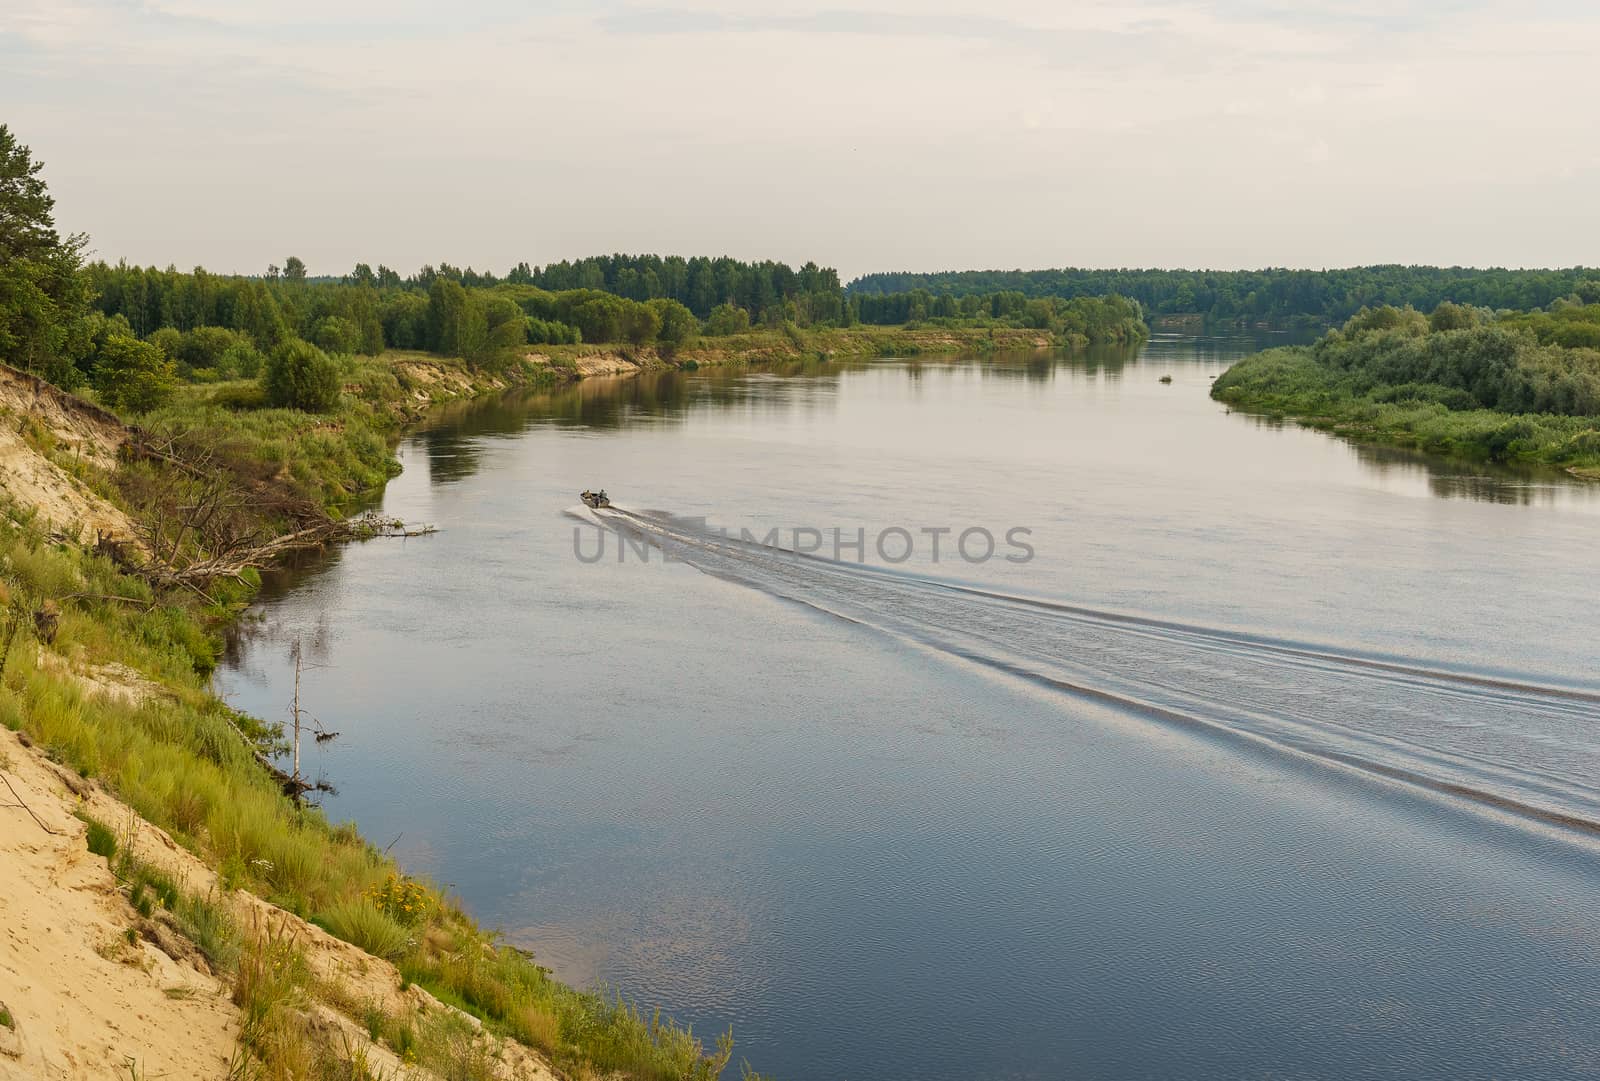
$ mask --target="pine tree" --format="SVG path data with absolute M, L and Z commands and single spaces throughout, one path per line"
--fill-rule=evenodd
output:
M 0 360 L 32 371 L 63 386 L 76 386 L 84 377 L 77 363 L 88 356 L 90 334 L 85 319 L 89 297 L 87 278 L 82 273 L 82 250 L 87 240 L 79 234 L 61 238 L 53 219 L 54 203 L 41 176 L 42 163 L 33 160 L 29 148 L 19 143 L 6 125 L 0 124 Z

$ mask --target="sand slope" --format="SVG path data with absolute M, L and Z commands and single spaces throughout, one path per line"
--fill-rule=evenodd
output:
M 62 452 L 104 468 L 115 464 L 117 450 L 128 434 L 115 417 L 8 366 L 0 365 L 0 486 L 22 506 L 34 508 L 53 528 L 92 543 L 98 530 L 125 540 L 134 534 L 127 517 L 41 453 L 23 437 L 26 427 L 34 423 L 46 430 Z
M 146 1077 L 220 1078 L 235 1044 L 237 1014 L 225 987 L 191 965 L 173 959 L 142 939 L 130 943 L 125 935 L 140 919 L 120 892 L 106 861 L 86 850 L 83 823 L 72 815 L 77 799 L 54 768 L 23 747 L 15 735 L 0 728 L 0 771 L 16 792 L 0 783 L 0 998 L 15 1022 L 9 1039 L 0 1029 L 0 1079 L 11 1081 L 126 1076 L 130 1058 Z
M 0 1000 L 16 1023 L 10 1031 L 0 1026 L 0 1081 L 126 1077 L 130 1058 L 144 1078 L 222 1079 L 236 1047 L 239 1015 L 226 984 L 213 977 L 187 941 L 153 933 L 120 892 L 106 860 L 87 851 L 84 823 L 72 813 L 79 808 L 112 827 L 141 860 L 168 873 L 190 893 L 209 894 L 218 888 L 213 870 L 101 788 L 50 762 L 13 732 L 0 727 L 0 931 Z M 235 917 L 245 932 L 271 930 L 293 937 L 316 976 L 337 1000 L 357 1007 L 373 1003 L 394 1014 L 417 1018 L 456 1011 L 415 985 L 403 988 L 398 969 L 245 891 L 226 895 Z M 323 1000 L 306 1003 L 318 1025 L 365 1054 L 371 1066 L 391 1078 L 426 1081 L 433 1073 L 401 1063 L 387 1047 L 373 1043 L 359 1022 Z M 480 1030 L 479 1041 L 494 1061 L 495 1075 L 510 1081 L 554 1081 L 559 1076 L 538 1053 L 512 1041 L 493 1038 Z M 92 692 L 113 693 L 100 686 L 113 676 L 69 674 Z

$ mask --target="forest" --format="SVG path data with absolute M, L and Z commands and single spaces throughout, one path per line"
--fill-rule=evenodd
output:
M 1589 303 L 1600 302 L 1600 269 L 1579 267 L 1553 270 L 1522 270 L 1390 265 L 1321 270 L 1270 269 L 1239 271 L 1136 269 L 1065 269 L 926 273 L 873 273 L 852 281 L 846 289 L 853 300 L 922 290 L 935 296 L 958 298 L 1012 291 L 1027 297 L 1069 298 L 1115 294 L 1137 301 L 1149 315 L 1198 315 L 1213 323 L 1296 325 L 1322 328 L 1339 325 L 1365 307 L 1390 306 L 1430 311 L 1443 302 L 1497 310 L 1525 310 L 1545 307 L 1557 300 L 1575 296 Z

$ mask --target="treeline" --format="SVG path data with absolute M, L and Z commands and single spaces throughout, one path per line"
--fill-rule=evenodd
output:
M 329 354 L 376 354 L 386 349 L 419 350 L 460 357 L 484 367 L 504 362 L 521 345 L 603 343 L 654 346 L 670 354 L 700 335 L 716 337 L 737 334 L 797 310 L 792 298 L 781 308 L 751 309 L 724 299 L 699 316 L 689 306 L 669 297 L 637 299 L 595 288 L 548 289 L 502 279 L 485 286 L 485 277 L 444 265 L 398 281 L 387 269 L 369 274 L 364 265 L 340 279 L 307 278 L 298 259 L 290 258 L 288 274 L 276 269 L 260 278 L 99 263 L 84 268 L 94 311 L 135 337 L 159 343 L 186 380 L 207 381 L 252 377 L 263 357 L 290 340 L 302 340 Z M 853 297 L 838 307 L 838 321 L 815 321 L 820 304 L 806 304 L 807 321 L 782 317 L 775 327 L 941 324 L 1035 328 L 1070 343 L 1141 341 L 1147 332 L 1139 305 L 1120 297 L 1030 298 L 1015 292 L 959 298 L 916 291 L 902 295 Z
M 860 323 L 871 325 L 915 325 L 925 323 L 959 326 L 985 325 L 1019 327 L 1040 330 L 1076 344 L 1130 343 L 1144 340 L 1149 335 L 1139 304 L 1118 295 L 1070 298 L 1048 297 L 1031 298 L 1014 291 L 982 295 L 972 294 L 959 297 L 919 289 L 904 293 L 853 296 L 848 300 Z
M 528 286 L 468 287 L 461 278 L 428 269 L 424 276 L 381 288 L 371 283 L 288 277 L 249 278 L 98 263 L 86 268 L 95 309 L 106 317 L 121 318 L 137 336 L 178 333 L 222 340 L 211 332 L 220 327 L 252 341 L 259 350 L 271 350 L 287 339 L 300 338 L 328 352 L 375 355 L 386 348 L 429 351 L 487 364 L 520 344 L 573 344 L 583 341 L 677 346 L 699 331 L 701 326 L 686 307 L 666 299 L 639 302 L 593 289 L 554 293 Z M 190 362 L 201 377 L 233 378 L 246 372 L 196 359 Z
M 837 271 L 809 262 L 797 269 L 775 261 L 748 262 L 724 258 L 616 254 L 555 263 L 535 269 L 522 262 L 503 279 L 512 285 L 529 285 L 553 292 L 582 289 L 608 292 L 634 301 L 674 300 L 704 321 L 722 304 L 744 310 L 754 324 L 776 326 L 789 321 L 803 327 L 813 325 L 847 325 L 850 320 Z M 497 284 L 490 276 L 479 275 L 479 285 Z
M 1214 322 L 1293 324 L 1337 326 L 1364 308 L 1388 305 L 1428 311 L 1446 302 L 1499 310 L 1524 310 L 1545 307 L 1559 299 L 1574 297 L 1589 303 L 1600 301 L 1600 269 L 1522 270 L 1382 265 L 1330 270 L 1201 271 L 1141 269 L 1096 270 L 1071 268 L 1028 271 L 975 271 L 936 273 L 875 273 L 858 278 L 847 286 L 851 298 L 916 291 L 959 298 L 1013 291 L 1028 297 L 1067 298 L 1116 294 L 1137 300 L 1147 312 L 1157 315 L 1200 315 Z

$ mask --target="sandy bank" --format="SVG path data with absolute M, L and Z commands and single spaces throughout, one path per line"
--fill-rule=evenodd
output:
M 241 1023 L 227 974 L 213 974 L 200 952 L 174 932 L 159 910 L 151 917 L 140 916 L 106 860 L 88 851 L 80 812 L 112 827 L 140 860 L 169 874 L 186 893 L 223 897 L 245 933 L 267 928 L 295 939 L 318 981 L 318 994 L 303 1007 L 340 1045 L 358 1049 L 384 1077 L 430 1078 L 436 1075 L 403 1062 L 387 1047 L 373 1042 L 356 1014 L 375 1006 L 392 1015 L 419 1018 L 456 1011 L 414 985 L 404 987 L 398 969 L 245 891 L 223 892 L 212 869 L 97 785 L 50 761 L 16 733 L 0 728 L 0 993 L 12 1024 L 0 1026 L 0 1081 L 46 1081 L 126 1076 L 131 1062 L 140 1078 L 222 1078 L 235 1055 Z M 473 1019 L 460 1015 L 475 1029 L 502 1079 L 552 1081 L 557 1075 L 537 1054 L 517 1043 L 490 1038 Z M 88 693 L 109 693 L 107 672 L 82 680 Z M 115 693 L 148 694 L 136 685 Z
M 75 464 L 98 467 L 112 466 L 127 431 L 113 415 L 24 373 L 0 364 L 0 488 L 23 506 L 35 508 L 53 529 L 75 540 L 92 542 L 100 531 L 124 540 L 133 536 L 133 526 L 124 513 L 93 492 L 81 478 L 67 470 Z

